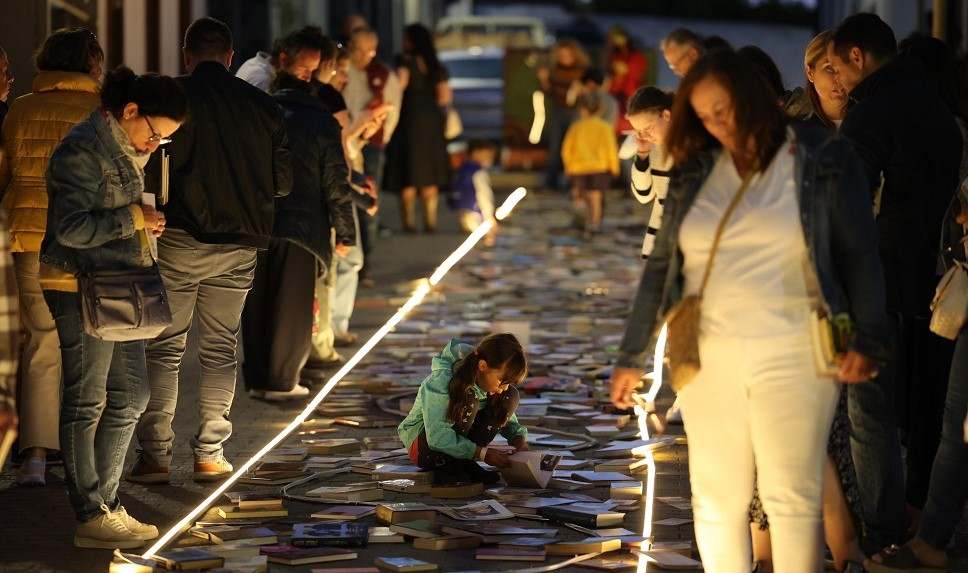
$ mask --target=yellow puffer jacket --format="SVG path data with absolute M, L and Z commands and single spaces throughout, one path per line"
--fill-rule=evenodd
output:
M 87 74 L 68 72 L 39 72 L 34 80 L 31 93 L 17 98 L 11 105 L 3 124 L 0 159 L 0 191 L 2 198 L 0 205 L 8 214 L 8 223 L 11 233 L 11 251 L 16 252 L 39 252 L 46 227 L 48 200 L 45 175 L 49 159 L 55 147 L 73 126 L 86 118 L 99 103 L 99 83 Z

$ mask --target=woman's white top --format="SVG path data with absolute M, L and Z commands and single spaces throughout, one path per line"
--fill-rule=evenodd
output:
M 801 225 L 794 175 L 792 131 L 765 171 L 756 174 L 724 230 L 702 303 L 702 334 L 753 337 L 765 337 L 798 331 L 807 332 L 809 301 L 804 280 L 804 263 L 808 256 Z M 742 181 L 728 152 L 722 151 L 680 228 L 679 243 L 684 256 L 685 293 L 690 295 L 698 292 L 716 229 L 727 207 L 741 186 Z

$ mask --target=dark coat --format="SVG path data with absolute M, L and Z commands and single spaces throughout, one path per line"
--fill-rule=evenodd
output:
M 938 250 L 944 214 L 958 186 L 958 175 L 962 149 L 962 138 L 954 118 L 919 65 L 907 59 L 899 58 L 873 73 L 850 92 L 851 105 L 839 132 L 853 143 L 864 164 L 873 191 L 877 188 L 883 175 L 884 181 L 877 220 L 880 238 L 880 252 L 885 272 L 888 310 L 927 316 L 937 282 Z
M 203 243 L 230 244 L 266 248 L 273 229 L 274 198 L 288 195 L 291 185 L 290 153 L 281 111 L 271 96 L 232 75 L 225 67 L 216 62 L 205 61 L 198 64 L 190 75 L 177 78 L 185 90 L 189 104 L 189 117 L 167 146 L 170 157 L 170 182 L 168 203 L 163 207 L 169 227 L 184 230 Z M 146 191 L 157 193 L 160 182 L 160 154 L 155 154 L 146 171 Z
M 308 92 L 295 89 L 282 89 L 273 96 L 282 108 L 290 144 L 297 152 L 292 155 L 293 180 L 292 191 L 288 196 L 276 200 L 276 217 L 273 236 L 292 241 L 313 253 L 321 262 L 325 269 L 332 259 L 331 229 L 335 229 L 336 243 L 355 245 L 356 230 L 353 215 L 352 196 L 355 192 L 349 186 L 347 166 L 343 151 L 340 126 L 320 101 Z

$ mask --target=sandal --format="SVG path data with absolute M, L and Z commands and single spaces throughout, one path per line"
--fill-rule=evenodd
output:
M 893 545 L 879 552 L 875 557 L 866 561 L 865 566 L 870 573 L 895 573 L 899 572 L 910 573 L 943 573 L 949 570 L 945 567 L 935 567 L 924 565 L 909 546 L 901 546 Z M 874 561 L 879 557 L 881 561 Z

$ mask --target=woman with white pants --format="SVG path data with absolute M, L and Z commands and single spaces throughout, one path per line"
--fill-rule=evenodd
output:
M 770 516 L 775 572 L 816 572 L 822 570 L 821 489 L 827 438 L 841 383 L 862 383 L 874 375 L 877 363 L 886 359 L 888 346 L 883 281 L 866 179 L 857 157 L 846 142 L 804 125 L 788 126 L 771 90 L 749 64 L 729 49 L 708 54 L 691 69 L 679 87 L 666 144 L 675 164 L 661 229 L 639 287 L 612 380 L 613 402 L 625 408 L 639 379 L 649 341 L 665 315 L 682 297 L 702 294 L 699 348 L 702 369 L 680 392 L 680 404 L 690 447 L 690 469 L 697 539 L 706 572 L 750 572 L 751 560 L 748 511 L 756 475 L 764 508 Z M 832 317 L 848 316 L 852 329 L 836 380 L 818 373 L 810 331 L 811 311 L 816 307 Z M 701 286 L 718 228 L 725 219 L 705 290 Z M 815 296 L 808 296 L 808 284 L 817 286 Z

